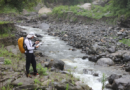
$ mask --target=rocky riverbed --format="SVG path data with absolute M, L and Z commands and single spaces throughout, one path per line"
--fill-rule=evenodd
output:
M 81 58 L 86 59 L 87 57 L 90 61 L 94 62 L 99 65 L 105 67 L 116 66 L 114 65 L 119 66 L 119 67 L 127 72 L 130 72 L 130 55 L 129 46 L 125 45 L 120 42 L 120 40 L 125 39 L 129 39 L 130 37 L 130 28 L 125 28 L 114 26 L 111 27 L 103 24 L 97 24 L 99 25 L 94 24 L 90 24 L 76 23 L 77 24 L 69 23 L 61 23 L 45 21 L 42 20 L 47 18 L 47 16 L 41 16 L 41 18 L 31 19 L 24 18 L 23 21 L 21 21 L 20 25 L 26 25 L 31 26 L 34 28 L 39 28 L 43 29 L 42 24 L 43 22 L 49 24 L 50 27 L 49 28 L 47 31 L 49 35 L 56 36 L 60 37 L 60 38 L 68 43 L 68 45 L 73 46 L 73 49 L 70 50 L 75 51 L 76 49 L 77 48 L 83 50 L 80 52 L 87 54 Z M 129 79 L 130 75 L 129 74 L 125 75 L 118 75 L 112 74 L 108 79 L 109 83 L 107 86 L 108 88 L 112 88 L 114 90 L 130 90 L 130 84 L 129 86 L 130 77 Z M 18 32 L 20 33 L 24 36 L 26 36 L 26 33 L 24 33 Z M 24 17 L 19 17 L 20 19 L 20 20 Z M 76 90 L 82 90 L 80 89 L 73 89 Z M 18 34 L 19 33 L 15 34 L 18 35 Z M 62 89 L 57 89 L 60 90 Z

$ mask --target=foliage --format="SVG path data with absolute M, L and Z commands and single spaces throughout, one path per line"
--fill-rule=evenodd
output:
M 4 24 L 11 23 L 9 21 L 0 21 L 0 24 Z
M 4 62 L 5 65 L 11 64 L 13 62 L 11 60 L 7 59 L 5 59 Z
M 18 11 L 19 12 L 23 11 L 21 10 L 26 7 L 31 8 L 39 3 L 43 3 L 44 0 L 0 0 L 0 6 L 3 11 L 6 9 L 9 13 L 11 9 L 12 10 L 13 9 L 16 13 Z M 9 8 L 8 9 L 8 7 L 9 7 Z M 1 11 L 1 13 L 2 13 L 2 12 Z
M 103 72 L 102 81 L 102 90 L 104 90 L 105 86 L 106 77 L 104 73 Z
M 12 37 L 16 36 L 13 34 L 2 34 L 0 37 L 1 38 Z
M 70 89 L 69 88 L 69 84 L 66 84 L 66 90 Z
M 47 72 L 47 68 L 43 68 L 43 67 L 39 62 L 39 65 L 38 63 L 36 67 L 37 69 L 39 74 L 43 75 L 47 75 L 46 70 Z M 33 70 L 32 66 L 30 69 L 31 73 Z
M 59 3 L 66 4 L 75 5 L 81 3 L 85 3 L 92 2 L 92 0 L 44 0 L 45 3 Z
M 21 82 L 19 82 L 18 85 L 19 86 L 23 85 L 23 83 Z
M 36 77 L 34 80 L 35 85 L 36 84 L 41 84 L 41 83 Z
M 128 46 L 130 46 L 130 39 L 123 39 L 118 41 Z
M 5 86 L 7 87 L 4 86 L 0 89 L 2 90 L 12 90 L 13 87 L 9 85 Z
M 123 15 L 126 17 L 130 16 L 130 11 L 129 13 L 130 7 L 130 0 L 112 0 L 108 3 L 110 4 L 107 4 L 103 7 L 99 5 L 92 5 L 91 10 L 86 10 L 77 6 L 59 6 L 54 8 L 52 14 L 57 16 L 61 18 L 62 16 L 62 18 L 69 12 L 73 13 L 75 16 L 82 16 L 91 18 L 96 19 L 101 19 L 103 17 L 119 17 Z M 113 21 L 115 22 L 114 19 Z
M 96 19 L 99 19 L 103 17 L 103 16 L 107 17 L 111 16 L 111 13 L 107 11 L 109 11 L 109 7 L 111 6 L 108 5 L 104 7 L 96 5 L 92 5 L 92 10 L 86 10 L 77 6 L 59 6 L 54 8 L 52 13 L 53 15 L 57 15 L 59 17 L 64 17 L 62 16 L 66 14 L 65 13 L 71 12 L 76 15 L 79 16 L 84 16 Z
M 11 36 L 11 37 L 15 35 L 10 33 L 15 30 L 11 24 L 10 23 L 12 22 L 4 21 L 0 21 L 0 28 L 1 26 L 0 33 L 0 38 L 8 37 Z M 9 23 L 9 24 L 8 25 L 8 23 Z

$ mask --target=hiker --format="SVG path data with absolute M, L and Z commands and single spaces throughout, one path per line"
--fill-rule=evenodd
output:
M 34 75 L 38 75 L 36 68 L 36 64 L 35 57 L 33 53 L 34 49 L 38 48 L 40 46 L 34 46 L 40 42 L 38 41 L 36 41 L 33 45 L 31 40 L 35 37 L 36 37 L 34 33 L 35 32 L 30 32 L 26 37 L 24 42 L 25 46 L 25 50 L 26 60 L 26 73 L 27 77 L 30 77 L 31 79 L 31 76 L 29 72 L 30 64 L 32 64 L 33 70 L 34 72 L 33 73 Z

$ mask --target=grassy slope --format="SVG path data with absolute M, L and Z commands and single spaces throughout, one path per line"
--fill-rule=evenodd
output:
M 116 7 L 112 7 L 112 5 L 110 4 L 103 7 L 98 5 L 92 5 L 91 10 L 86 10 L 82 8 L 80 8 L 77 6 L 59 6 L 54 8 L 52 13 L 50 14 L 57 16 L 59 19 L 59 17 L 62 18 L 63 16 L 64 15 L 68 12 L 72 12 L 73 14 L 77 16 L 81 16 L 90 18 L 98 20 L 103 18 L 104 17 L 109 17 L 107 18 L 112 17 L 116 17 L 115 20 L 112 21 L 114 22 L 118 19 L 119 19 L 120 16 L 124 15 L 126 17 L 130 16 L 130 12 L 128 12 L 128 9 L 124 9 L 123 7 L 123 9 L 119 9 Z

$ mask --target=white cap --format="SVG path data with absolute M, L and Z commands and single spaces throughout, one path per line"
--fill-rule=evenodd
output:
M 35 37 L 36 37 L 34 33 L 35 32 L 30 32 L 27 36 L 27 38 L 30 38 L 34 36 Z

